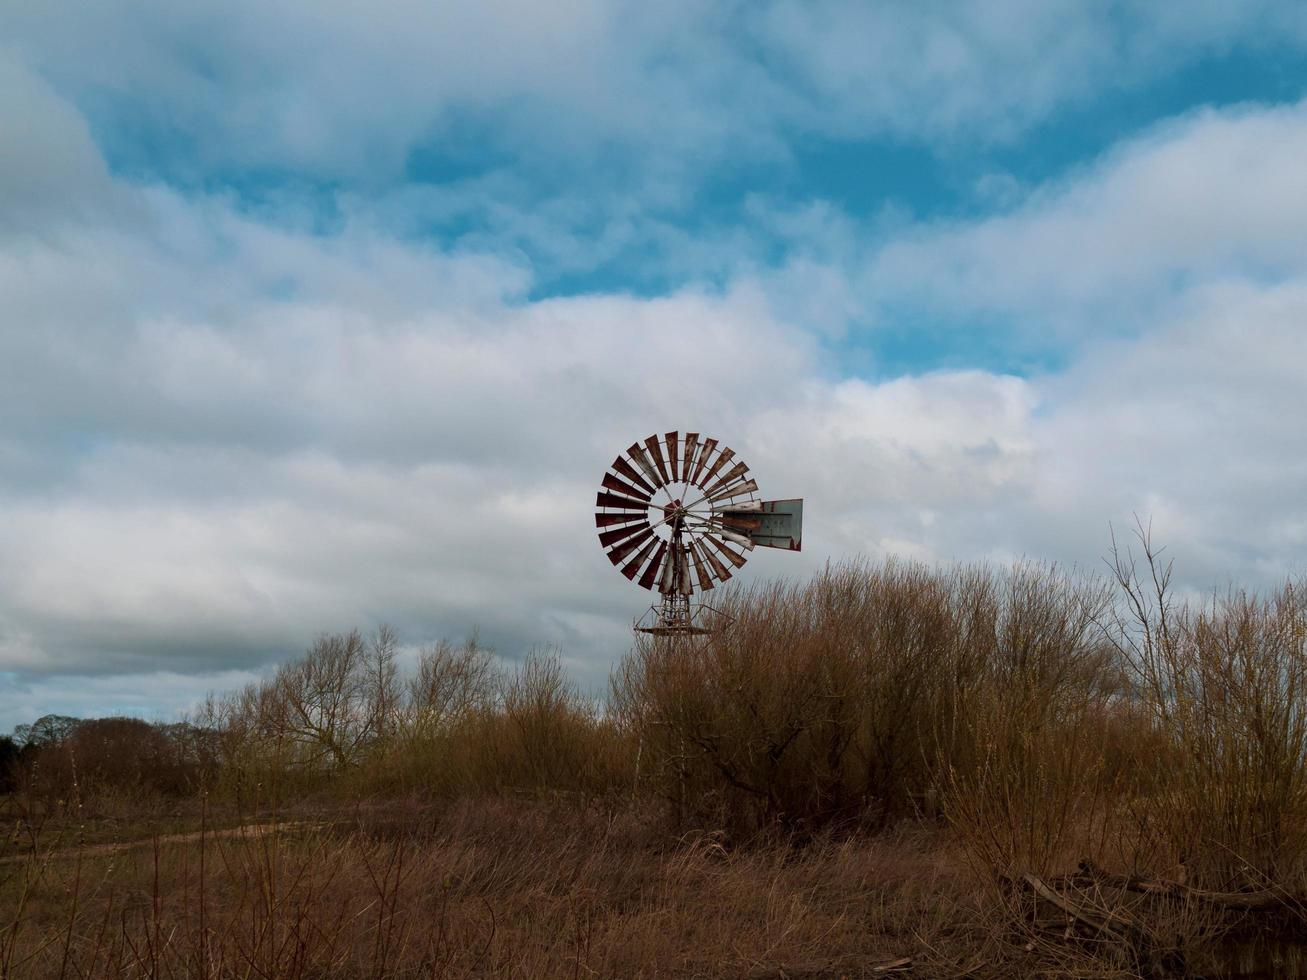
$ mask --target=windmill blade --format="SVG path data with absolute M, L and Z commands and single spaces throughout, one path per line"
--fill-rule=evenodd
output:
M 634 443 L 626 450 L 638 467 L 644 472 L 655 489 L 662 484 L 649 458 L 639 443 Z
M 685 433 L 682 466 L 682 481 L 689 483 L 694 464 L 696 452 L 698 447 L 698 433 Z
M 711 466 L 703 476 L 702 482 L 702 486 L 706 487 L 712 484 L 716 475 L 723 465 L 727 463 L 735 455 L 733 450 L 725 447 L 721 452 Z
M 665 486 L 670 480 L 665 464 L 660 444 L 656 435 L 646 438 L 645 443 L 653 459 L 658 472 L 662 478 L 660 486 Z
M 732 532 L 732 531 L 721 529 L 716 532 L 724 540 L 729 541 L 743 548 L 747 551 L 754 549 L 754 543 L 749 537 Z
M 636 485 L 647 491 L 651 495 L 657 490 L 656 486 L 650 484 L 642 477 L 638 471 L 623 458 L 619 456 L 613 461 L 612 468 Z
M 738 480 L 747 477 L 748 468 L 746 464 L 739 461 L 734 467 L 723 473 L 717 481 L 706 487 L 705 492 L 711 497 Z
M 686 596 L 693 595 L 693 584 L 690 574 L 690 566 L 687 548 L 683 543 L 678 554 L 677 573 L 677 585 L 679 593 Z
M 731 577 L 731 572 L 712 552 L 707 546 L 708 545 L 702 540 L 698 542 L 703 558 L 708 564 L 713 574 L 715 574 L 719 581 L 724 582 Z
M 597 513 L 595 517 L 596 527 L 600 528 L 633 522 L 647 523 L 647 511 L 643 513 Z
M 763 511 L 763 501 L 748 501 L 736 503 L 728 502 L 712 508 L 714 514 L 753 513 L 757 513 Z
M 624 481 L 610 474 L 605 474 L 600 484 L 609 489 L 646 502 L 650 500 L 651 495 Z
M 731 484 L 715 492 L 708 498 L 711 503 L 715 503 L 721 500 L 748 493 L 757 492 L 759 488 L 755 480 L 749 479 L 741 483 Z
M 677 591 L 677 573 L 679 561 L 679 549 L 674 543 L 669 549 L 662 571 L 659 583 L 659 590 L 661 594 L 667 595 Z
M 746 563 L 747 559 L 745 555 L 735 551 L 713 534 L 705 535 L 706 538 L 717 550 L 721 554 L 737 568 L 741 568 Z
M 607 548 L 648 528 L 648 522 L 646 521 L 598 534 L 602 546 Z
M 698 544 L 692 538 L 688 544 L 689 555 L 692 561 L 695 574 L 701 591 L 711 590 L 714 586 L 712 579 L 700 557 Z
M 708 460 L 711 456 L 718 443 L 716 439 L 708 438 L 704 440 L 699 453 L 699 457 L 694 472 L 691 476 L 689 481 L 695 485 L 702 487 L 700 477 Z
M 639 580 L 638 584 L 646 589 L 653 589 L 655 580 L 659 572 L 667 550 L 667 545 L 665 541 L 661 541 L 650 563 Z
M 640 531 L 629 540 L 613 548 L 607 553 L 612 564 L 616 565 L 633 552 L 649 538 L 655 537 L 654 532 L 647 528 Z
M 659 543 L 659 539 L 655 536 L 646 543 L 635 556 L 621 570 L 623 575 L 630 580 L 634 581 L 635 577 L 648 556 Z
M 680 457 L 679 430 L 674 430 L 664 434 L 664 440 L 667 447 L 670 472 L 673 482 L 680 482 Z
M 646 521 L 647 517 L 642 514 L 595 514 L 595 528 L 609 528 L 616 524 L 630 524 L 632 520 Z
M 601 492 L 596 495 L 596 506 L 632 511 L 637 511 L 647 514 L 649 505 L 647 501 L 640 501 L 610 493 Z

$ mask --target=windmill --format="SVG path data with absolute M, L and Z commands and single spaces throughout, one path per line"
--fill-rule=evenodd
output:
M 755 546 L 801 551 L 802 499 L 767 501 L 758 498 L 758 486 L 733 450 L 695 432 L 672 431 L 631 444 L 604 474 L 596 500 L 598 537 L 610 560 L 628 579 L 660 594 L 662 601 L 634 624 L 637 631 L 660 636 L 705 634 L 712 631 L 697 621 L 702 605 L 692 602 L 695 593 L 711 590 L 744 565 Z

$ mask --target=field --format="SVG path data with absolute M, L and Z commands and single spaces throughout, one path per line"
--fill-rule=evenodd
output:
M 620 661 L 604 700 L 581 696 L 554 655 L 536 654 L 509 668 L 474 642 L 431 646 L 411 674 L 400 674 L 393 633 L 326 635 L 263 684 L 216 697 L 185 724 L 44 719 L 25 732 L 2 805 L 7 832 L 0 864 L 0 977 L 106 977 L 1081 977 L 1294 975 L 1307 898 L 1307 602 L 1293 582 L 1268 597 L 1233 592 L 1196 603 L 1175 600 L 1166 567 L 1141 535 L 1138 564 L 1123 550 L 1106 580 L 1037 565 L 942 570 L 901 563 L 836 566 L 807 584 L 763 586 L 724 598 L 730 628 L 705 641 L 640 643 Z

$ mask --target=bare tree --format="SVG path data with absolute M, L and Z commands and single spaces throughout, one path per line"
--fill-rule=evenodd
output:
M 391 626 L 384 623 L 370 639 L 362 659 L 363 693 L 366 703 L 366 738 L 384 741 L 394 734 L 400 700 L 397 660 L 399 644 L 397 634 Z
M 367 693 L 364 672 L 366 645 L 361 633 L 355 630 L 348 633 L 320 636 L 303 658 L 279 669 L 274 682 L 276 726 L 299 745 L 305 753 L 304 762 L 343 770 L 354 761 L 371 732 L 367 707 Z
M 408 698 L 400 719 L 405 735 L 411 738 L 428 737 L 447 728 L 455 720 L 489 707 L 494 697 L 497 675 L 493 654 L 479 644 L 475 635 L 458 649 L 445 639 L 421 652 L 416 673 L 408 682 L 407 690 Z

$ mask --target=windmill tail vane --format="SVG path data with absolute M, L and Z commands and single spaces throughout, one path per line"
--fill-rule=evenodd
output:
M 656 635 L 697 635 L 713 631 L 697 622 L 704 605 L 692 602 L 693 595 L 711 590 L 743 566 L 756 546 L 801 551 L 803 499 L 760 500 L 758 485 L 733 450 L 696 432 L 672 431 L 631 444 L 604 473 L 596 499 L 596 523 L 599 540 L 612 564 L 629 580 L 661 595 L 661 603 L 635 623 L 636 631 Z

